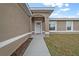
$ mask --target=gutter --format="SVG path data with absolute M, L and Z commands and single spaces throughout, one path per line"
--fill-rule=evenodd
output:
M 18 4 L 22 9 L 28 16 L 32 16 L 31 10 L 29 8 L 28 4 L 24 3 L 18 3 Z M 27 11 L 26 12 L 26 10 L 27 10 Z
M 32 13 L 30 8 L 27 2 L 26 5 L 32 17 Z

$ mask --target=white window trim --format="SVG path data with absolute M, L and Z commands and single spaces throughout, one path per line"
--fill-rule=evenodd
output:
M 55 22 L 55 30 L 49 30 L 52 31 L 57 31 L 57 21 L 54 21 Z M 53 22 L 53 21 L 52 21 L 52 22 Z
M 73 30 L 73 21 L 70 22 L 72 22 L 71 29 L 72 30 L 67 30 L 67 22 L 69 21 L 66 21 L 66 32 L 72 32 Z
M 72 22 L 72 32 L 73 30 L 73 20 Z
M 55 31 L 57 31 L 57 21 L 55 21 Z

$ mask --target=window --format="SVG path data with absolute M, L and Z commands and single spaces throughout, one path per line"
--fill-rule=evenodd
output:
M 56 21 L 50 21 L 49 26 L 49 30 L 53 30 L 54 32 L 56 29 Z
M 66 21 L 66 30 L 68 31 L 72 31 L 73 29 L 73 22 L 71 21 Z

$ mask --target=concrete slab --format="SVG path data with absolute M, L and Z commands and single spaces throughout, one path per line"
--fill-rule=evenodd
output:
M 43 38 L 43 35 L 41 34 L 37 34 L 39 35 L 33 35 L 33 39 L 26 51 L 25 50 L 24 56 L 50 56 L 50 54 L 47 47 Z

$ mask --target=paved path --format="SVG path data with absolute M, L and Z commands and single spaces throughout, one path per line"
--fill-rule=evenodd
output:
M 33 38 L 33 39 L 26 51 L 25 50 L 24 56 L 50 56 L 50 54 L 46 45 L 44 41 L 43 36 L 42 34 L 38 35 L 34 35 Z

